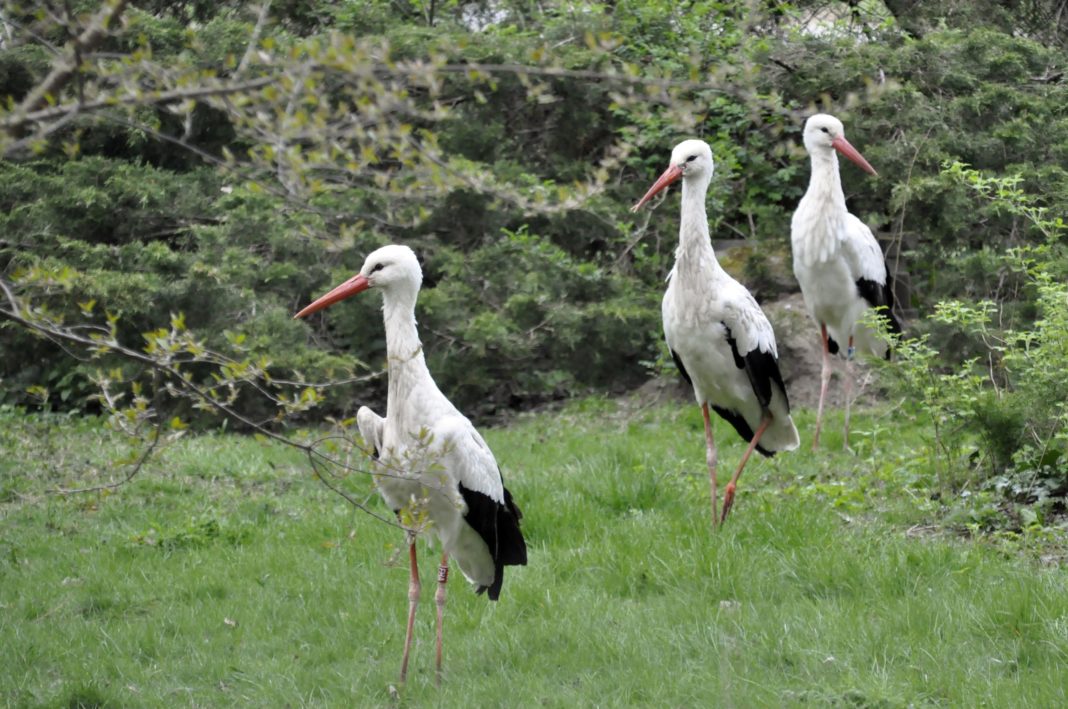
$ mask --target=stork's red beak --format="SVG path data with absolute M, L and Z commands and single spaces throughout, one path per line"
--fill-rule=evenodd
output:
M 831 145 L 843 155 L 853 162 L 863 170 L 868 173 L 874 175 L 878 174 L 876 171 L 858 151 L 846 140 L 844 136 L 840 136 L 831 140 Z
M 357 274 L 319 298 L 297 313 L 293 318 L 299 318 L 309 315 L 347 298 L 355 295 L 369 288 L 370 284 L 367 278 L 361 274 Z
M 639 209 L 654 196 L 666 187 L 679 179 L 683 173 L 682 168 L 676 165 L 672 165 L 666 170 L 661 175 L 640 200 L 636 204 L 631 207 L 631 211 L 635 212 Z

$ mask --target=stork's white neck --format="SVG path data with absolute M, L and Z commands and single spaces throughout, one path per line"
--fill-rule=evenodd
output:
M 836 257 L 842 234 L 842 223 L 848 213 L 840 176 L 838 159 L 835 151 L 818 150 L 811 153 L 811 174 L 808 189 L 799 204 L 792 221 L 792 242 L 795 260 L 807 265 L 831 260 Z
M 705 206 L 705 199 L 710 178 L 683 180 L 682 189 L 679 245 L 676 251 L 676 275 L 684 278 L 692 274 L 697 274 L 710 269 L 714 272 L 720 270 L 711 242 Z
M 383 314 L 386 338 L 389 378 L 387 397 L 387 416 L 397 411 L 395 404 L 404 400 L 412 389 L 429 385 L 436 389 L 426 365 L 421 341 L 418 333 L 414 310 L 417 293 L 409 293 L 405 291 L 384 291 L 383 296 Z
M 846 207 L 844 194 L 841 183 L 838 157 L 834 150 L 828 151 L 816 151 L 811 154 L 811 173 L 809 186 L 805 198 L 811 197 L 822 201 L 844 211 Z
M 396 356 L 410 356 L 412 352 L 421 348 L 414 311 L 415 297 L 386 291 L 383 298 L 383 314 L 386 336 L 388 354 L 391 360 Z

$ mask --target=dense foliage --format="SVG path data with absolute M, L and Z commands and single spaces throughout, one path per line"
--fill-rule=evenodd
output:
M 671 145 L 695 134 L 711 142 L 718 166 L 709 203 L 716 236 L 750 240 L 749 257 L 731 265 L 762 300 L 792 287 L 792 276 L 775 272 L 788 250 L 788 222 L 809 174 L 797 136 L 804 117 L 818 108 L 834 111 L 881 176 L 870 180 L 845 168 L 850 205 L 893 246 L 914 334 L 926 335 L 942 374 L 983 351 L 975 332 L 925 318 L 943 298 L 990 302 L 998 332 L 1026 333 L 1039 313 L 1049 322 L 1049 295 L 1002 257 L 1009 249 L 1042 243 L 1042 271 L 1053 284 L 1068 271 L 1060 238 L 1046 238 L 1027 214 L 999 199 L 976 199 L 975 186 L 944 167 L 955 162 L 1007 180 L 1031 205 L 1061 216 L 1068 210 L 1068 49 L 1059 30 L 1068 20 L 1057 2 L 762 2 L 482 3 L 353 1 L 291 3 L 131 2 L 99 46 L 85 52 L 59 94 L 22 107 L 53 69 L 63 46 L 107 4 L 4 8 L 0 52 L 4 163 L 0 175 L 0 270 L 20 298 L 57 323 L 111 322 L 118 340 L 135 349 L 176 314 L 203 345 L 257 360 L 274 376 L 351 380 L 325 391 L 327 412 L 344 412 L 381 394 L 381 380 L 351 377 L 380 368 L 384 343 L 372 296 L 303 323 L 289 319 L 297 307 L 355 270 L 372 247 L 394 241 L 409 243 L 422 256 L 426 278 L 418 316 L 432 368 L 443 388 L 466 410 L 480 417 L 589 389 L 613 391 L 635 386 L 663 363 L 659 331 L 659 298 L 675 245 L 677 213 L 668 206 L 636 219 L 626 209 L 664 166 Z M 135 378 L 139 365 L 104 356 L 88 362 L 69 357 L 62 346 L 8 322 L 0 326 L 0 400 L 94 411 L 92 372 L 111 366 Z M 996 471 L 1012 469 L 1023 438 L 1011 445 L 990 442 Z

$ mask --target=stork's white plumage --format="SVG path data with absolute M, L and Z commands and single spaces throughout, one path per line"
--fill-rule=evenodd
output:
M 519 527 L 520 512 L 503 484 L 499 468 L 489 447 L 468 419 L 460 413 L 438 388 L 427 368 L 413 312 L 423 276 L 416 256 L 407 246 L 389 245 L 370 253 L 359 273 L 300 311 L 296 317 L 303 317 L 372 287 L 382 290 L 388 364 L 387 416 L 383 419 L 365 406 L 359 409 L 356 422 L 365 441 L 374 448 L 376 485 L 393 512 L 409 509 L 424 513 L 442 546 L 443 554 L 438 576 L 436 665 L 439 676 L 441 667 L 441 628 L 449 557 L 455 560 L 463 575 L 492 600 L 497 600 L 501 590 L 504 566 L 526 564 L 526 545 Z M 406 677 L 415 613 L 420 590 L 414 533 L 409 540 L 410 571 L 409 614 L 401 672 L 401 683 Z
M 880 308 L 890 330 L 899 333 L 901 328 L 893 313 L 893 290 L 882 252 L 869 227 L 848 211 L 841 183 L 837 152 L 841 153 L 871 175 L 877 173 L 860 153 L 846 140 L 842 123 L 833 116 L 818 113 L 806 121 L 803 138 L 811 160 L 810 184 L 792 218 L 791 233 L 794 270 L 809 311 L 820 327 L 823 352 L 821 387 L 813 449 L 818 447 L 826 394 L 831 374 L 830 355 L 839 352 L 839 343 L 846 343 L 846 386 L 845 445 L 848 446 L 849 416 L 851 402 L 852 362 L 855 349 L 878 356 L 889 356 L 889 342 L 860 322 L 868 308 Z
M 635 211 L 668 185 L 682 179 L 680 239 L 662 306 L 666 340 L 679 371 L 692 386 L 704 417 L 707 463 L 710 474 L 713 526 L 717 523 L 717 457 L 708 406 L 729 422 L 749 445 L 725 491 L 722 514 L 718 518 L 721 523 L 730 511 L 738 478 L 754 448 L 765 455 L 796 448 L 800 440 L 790 414 L 788 396 L 778 366 L 777 350 L 773 328 L 751 293 L 720 266 L 711 244 L 704 199 L 714 170 L 711 148 L 702 140 L 687 140 L 674 147 L 668 168 L 631 211 Z

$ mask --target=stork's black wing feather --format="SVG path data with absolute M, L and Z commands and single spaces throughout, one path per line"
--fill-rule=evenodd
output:
M 779 369 L 777 359 L 774 354 L 758 349 L 754 349 L 745 355 L 746 371 L 761 404 L 766 409 L 770 404 L 773 392 L 772 385 L 777 385 L 781 392 L 786 409 L 789 413 L 789 403 L 787 391 Z
M 725 322 L 721 322 L 726 332 L 726 339 L 730 347 L 735 364 L 740 369 L 745 369 L 745 361 L 739 352 L 736 341 L 729 326 Z
M 863 299 L 879 312 L 887 321 L 889 332 L 898 334 L 902 333 L 902 327 L 893 312 L 894 306 L 894 297 L 892 280 L 888 273 L 885 284 L 881 285 L 872 280 L 861 278 L 856 281 L 857 290 Z M 891 352 L 888 347 L 885 358 L 890 359 Z
M 862 298 L 870 304 L 873 308 L 877 308 L 888 305 L 887 300 L 887 288 L 883 285 L 878 284 L 876 281 L 864 278 L 858 278 L 855 283 L 858 292 Z
M 786 395 L 786 389 L 774 354 L 758 349 L 751 350 L 743 356 L 738 350 L 737 343 L 726 323 L 722 323 L 726 331 L 726 339 L 731 348 L 732 355 L 736 366 L 745 371 L 755 394 L 763 410 L 768 408 L 773 394 L 772 387 L 775 383 L 780 387 L 788 410 L 789 405 Z M 753 429 L 739 412 L 721 407 L 712 407 L 722 418 L 730 423 L 744 440 L 751 441 L 755 435 Z M 758 443 L 755 450 L 768 457 L 772 457 L 775 453 L 766 449 Z
M 494 562 L 495 571 L 493 583 L 489 587 L 484 586 L 477 589 L 478 594 L 486 591 L 490 600 L 498 600 L 503 582 L 503 567 L 507 565 L 525 565 L 527 561 L 527 552 L 524 538 L 520 529 L 522 514 L 507 488 L 503 488 L 504 500 L 503 505 L 483 493 L 471 490 L 460 484 L 459 490 L 467 506 L 465 520 L 486 543 Z
M 789 404 L 785 385 L 778 366 L 777 359 L 773 353 L 756 348 L 743 355 L 739 352 L 736 341 L 732 335 L 730 328 L 724 323 L 727 341 L 730 346 L 736 366 L 740 369 L 744 369 L 762 408 L 766 409 L 770 404 L 773 392 L 772 385 L 777 384 L 782 392 L 788 411 Z

